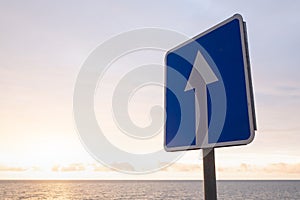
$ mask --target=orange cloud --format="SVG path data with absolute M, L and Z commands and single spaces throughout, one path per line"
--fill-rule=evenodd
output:
M 107 167 L 101 165 L 95 164 L 90 165 L 92 166 L 92 170 L 95 172 L 102 172 L 111 171 L 111 169 Z
M 226 173 L 231 174 L 229 173 L 234 173 L 241 174 L 239 173 L 248 174 L 253 174 L 270 175 L 270 174 L 275 176 L 280 175 L 296 175 L 300 176 L 300 163 L 291 164 L 289 163 L 274 163 L 263 166 L 254 165 L 243 163 L 238 166 L 228 167 L 219 167 L 218 166 L 217 171 L 221 173 Z
M 241 164 L 237 166 L 225 167 L 219 166 L 216 171 L 220 174 L 241 174 L 246 175 L 251 177 L 257 174 L 265 175 L 269 175 L 271 174 L 275 176 L 280 175 L 280 177 L 286 175 L 296 175 L 300 176 L 300 163 L 294 163 L 296 164 L 288 163 L 273 163 L 263 166 L 256 165 L 244 163 L 241 163 Z M 170 172 L 197 172 L 202 171 L 202 164 L 196 165 L 198 164 L 191 164 L 175 163 L 167 167 L 162 169 L 161 171 Z
M 126 171 L 134 171 L 134 168 L 131 164 L 124 162 L 120 163 L 113 163 L 110 165 L 114 168 L 119 169 Z
M 273 172 L 281 173 L 296 174 L 300 174 L 300 163 L 293 164 L 281 163 L 273 163 L 264 168 L 264 171 L 268 173 L 275 173 Z
M 70 164 L 66 166 L 64 166 L 56 165 L 52 167 L 52 171 L 55 172 L 60 172 L 58 171 L 65 172 L 81 171 L 87 170 L 86 169 L 86 168 L 84 164 L 80 163 L 72 163 L 74 164 Z
M 197 172 L 202 170 L 202 166 L 201 164 L 197 165 L 199 164 L 190 164 L 178 163 L 174 163 L 169 166 L 162 169 L 161 170 L 161 171 L 165 171 L 170 172 L 168 171 L 179 172 Z M 164 163 L 161 163 L 161 166 L 164 166 Z
M 17 167 L 12 166 L 8 166 L 0 165 L 0 171 L 5 172 L 20 172 L 28 170 L 27 168 Z

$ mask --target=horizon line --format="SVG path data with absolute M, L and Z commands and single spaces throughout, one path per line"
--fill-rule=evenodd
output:
M 203 181 L 203 179 L 0 179 L 0 181 Z M 218 179 L 215 181 L 300 181 L 300 179 Z

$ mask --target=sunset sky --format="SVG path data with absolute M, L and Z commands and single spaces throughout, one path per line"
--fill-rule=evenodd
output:
M 117 34 L 138 28 L 151 27 L 173 30 L 192 37 L 204 31 L 236 13 L 240 13 L 247 23 L 249 44 L 254 90 L 258 129 L 253 143 L 246 146 L 222 148 L 216 150 L 217 179 L 300 179 L 300 78 L 299 57 L 300 47 L 300 1 L 285 1 L 237 1 L 194 0 L 178 1 L 171 0 L 161 1 L 120 1 L 32 1 L 0 1 L 0 90 L 2 95 L 0 102 L 0 179 L 202 179 L 202 164 L 200 151 L 189 151 L 179 160 L 171 166 L 152 173 L 137 175 L 126 174 L 114 171 L 97 162 L 84 148 L 77 133 L 73 115 L 73 92 L 77 76 L 83 63 L 92 51 L 100 44 Z M 144 105 L 146 110 L 133 108 L 132 116 L 142 116 L 147 112 L 148 106 Z M 136 150 L 123 141 L 114 140 L 124 149 Z M 158 100 L 162 102 L 163 93 L 159 93 L 159 98 L 148 99 L 150 104 Z M 137 118 L 137 123 L 148 124 L 149 118 L 143 119 Z M 143 104 L 148 103 L 138 96 L 135 101 L 143 100 Z M 107 106 L 99 101 L 96 106 Z M 101 113 L 98 108 L 97 117 L 101 118 Z M 157 139 L 163 141 L 162 132 Z M 115 66 L 122 66 L 121 59 Z

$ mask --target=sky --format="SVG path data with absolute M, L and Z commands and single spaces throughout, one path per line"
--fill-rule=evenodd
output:
M 257 1 L 233 1 L 197 0 L 175 1 L 136 1 L 0 1 L 0 90 L 2 95 L 0 102 L 0 179 L 202 179 L 202 163 L 200 151 L 190 151 L 172 165 L 152 173 L 135 175 L 117 172 L 96 161 L 83 146 L 76 130 L 73 115 L 73 94 L 76 80 L 82 65 L 92 51 L 99 45 L 115 35 L 138 28 L 153 27 L 172 30 L 190 37 L 195 36 L 236 13 L 240 13 L 247 23 L 248 36 L 258 129 L 254 140 L 250 145 L 216 149 L 217 179 L 300 179 L 300 124 L 300 81 L 299 77 L 300 27 L 300 3 L 296 1 Z M 163 94 L 152 88 L 154 94 L 158 93 L 159 98 L 149 98 L 145 101 L 141 92 L 134 101 L 143 104 L 141 108 L 133 107 L 131 113 L 132 118 L 141 124 L 149 124 L 148 110 L 150 105 L 162 102 Z M 95 105 L 97 117 L 109 127 L 112 123 L 102 115 L 100 107 L 106 107 L 105 98 L 96 93 L 95 98 L 99 100 Z M 144 60 L 137 54 L 114 63 L 115 68 L 124 65 L 136 64 Z M 128 151 L 137 151 L 121 139 L 111 138 L 112 142 L 117 144 Z M 162 57 L 153 53 L 158 62 Z M 113 83 L 107 77 L 107 84 Z M 162 133 L 156 139 L 162 138 Z

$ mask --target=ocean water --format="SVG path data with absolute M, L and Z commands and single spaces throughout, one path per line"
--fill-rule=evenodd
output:
M 85 200 L 108 199 L 119 200 L 127 199 L 134 200 L 157 199 L 170 200 L 179 199 L 194 200 L 203 199 L 203 181 L 0 181 L 0 199 L 14 199 L 18 200 L 23 199 L 60 199 Z M 271 200 L 276 200 L 291 199 L 300 200 L 300 181 L 217 181 L 218 195 L 218 199 L 231 200 L 231 199 L 256 200 L 262 200 L 266 199 Z

